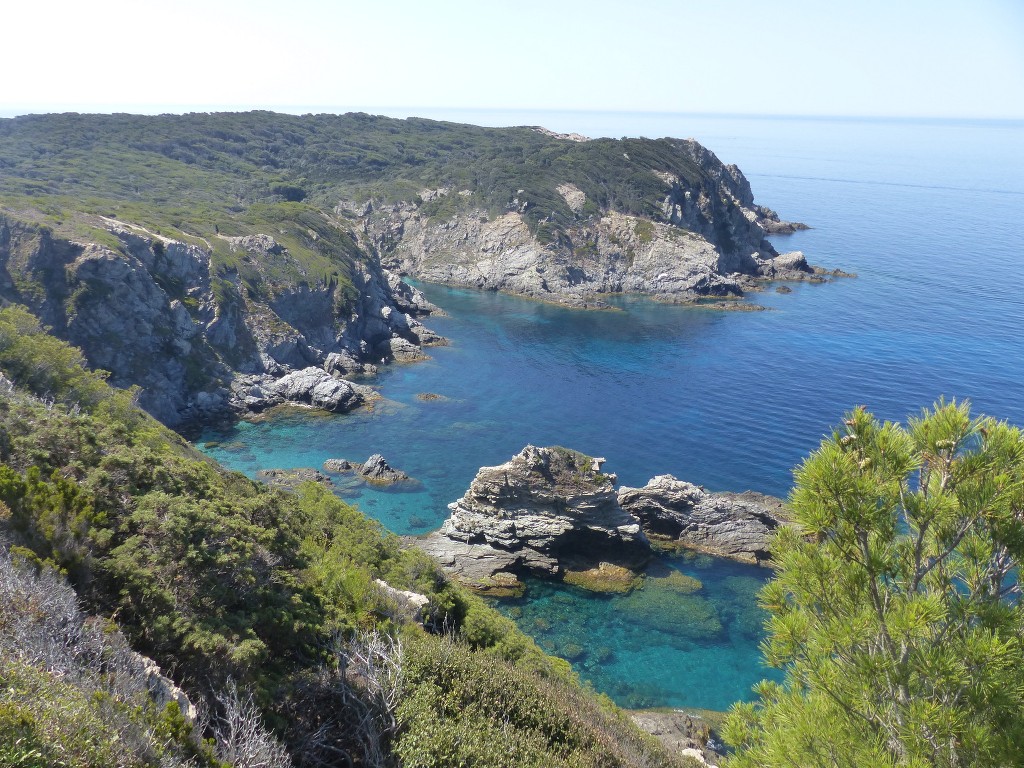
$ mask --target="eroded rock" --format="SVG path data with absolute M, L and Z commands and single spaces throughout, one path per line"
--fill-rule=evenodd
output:
M 786 521 L 783 501 L 753 492 L 741 493 L 710 493 L 701 487 L 675 478 L 671 475 L 658 475 L 641 488 L 621 487 L 618 493 L 619 505 L 639 521 L 650 540 L 663 545 L 688 548 L 749 563 L 767 564 L 769 540 L 776 528 Z
M 374 453 L 364 463 L 352 462 L 345 459 L 329 459 L 325 461 L 323 466 L 326 471 L 341 474 L 350 472 L 366 482 L 377 485 L 391 485 L 399 483 L 417 483 L 406 472 L 392 467 L 380 453 Z
M 596 472 L 593 458 L 569 449 L 528 446 L 504 465 L 481 468 L 463 497 L 449 506 L 451 514 L 439 531 L 420 540 L 420 545 L 461 581 L 486 592 L 498 582 L 507 589 L 519 575 L 530 574 L 558 577 L 566 570 L 581 571 L 600 567 L 601 562 L 633 570 L 641 569 L 651 557 L 651 549 L 636 519 L 619 508 L 614 487 L 615 475 Z

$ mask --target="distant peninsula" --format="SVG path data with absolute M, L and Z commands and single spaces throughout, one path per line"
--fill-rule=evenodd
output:
M 152 116 L 59 114 L 0 119 L 0 302 L 23 304 L 58 336 L 81 348 L 92 366 L 109 371 L 113 385 L 141 387 L 140 404 L 176 429 L 290 402 L 339 412 L 357 407 L 374 393 L 356 380 L 384 363 L 420 360 L 424 347 L 446 342 L 422 323 L 436 308 L 402 278 L 497 290 L 576 307 L 603 307 L 607 295 L 631 291 L 682 304 L 739 299 L 760 280 L 824 280 L 799 252 L 779 255 L 766 236 L 803 228 L 756 204 L 744 174 L 691 139 L 588 139 L 533 127 L 487 128 L 413 118 L 401 120 L 362 114 L 297 116 L 254 112 Z

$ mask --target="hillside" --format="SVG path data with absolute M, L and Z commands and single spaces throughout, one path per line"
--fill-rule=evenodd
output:
M 116 386 L 142 385 L 141 404 L 165 423 L 180 427 L 289 401 L 344 411 L 372 394 L 342 380 L 374 372 L 376 364 L 421 358 L 422 347 L 444 342 L 420 323 L 434 308 L 399 276 L 507 291 L 577 306 L 602 306 L 601 295 L 623 291 L 648 293 L 673 302 L 738 297 L 756 280 L 818 279 L 799 253 L 779 256 L 764 236 L 795 228 L 755 202 L 744 175 L 693 141 L 637 139 L 578 141 L 529 127 L 496 129 L 416 119 L 398 120 L 361 114 L 295 116 L 257 112 L 152 116 L 48 114 L 0 120 L 0 300 L 27 305 L 53 332 L 79 346 L 92 366 L 110 371 Z

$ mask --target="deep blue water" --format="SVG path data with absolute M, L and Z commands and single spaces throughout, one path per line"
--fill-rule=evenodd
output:
M 813 263 L 855 272 L 859 277 L 752 296 L 770 311 L 725 313 L 622 298 L 622 312 L 580 312 L 494 294 L 422 285 L 429 298 L 450 313 L 428 323 L 453 341 L 425 363 L 393 367 L 376 379 L 385 400 L 372 410 L 333 418 L 297 413 L 203 437 L 221 444 L 207 450 L 226 465 L 250 474 L 265 467 L 318 466 L 330 456 L 361 460 L 377 450 L 423 483 L 411 492 L 341 488 L 340 493 L 398 533 L 422 532 L 438 526 L 481 466 L 503 462 L 528 443 L 565 445 L 606 459 L 623 484 L 636 485 L 665 471 L 716 490 L 754 489 L 784 497 L 791 483 L 791 470 L 854 405 L 863 404 L 882 418 L 903 419 L 941 396 L 971 399 L 979 411 L 1024 425 L 1024 295 L 1019 278 L 1024 210 L 1024 123 L 735 118 L 553 113 L 506 120 L 595 135 L 694 136 L 749 176 L 757 201 L 814 228 L 773 240 L 780 251 L 801 249 Z M 656 615 L 636 598 L 598 598 L 565 588 L 534 584 L 523 603 L 502 605 L 547 648 L 562 655 L 573 642 L 589 650 L 574 663 L 583 676 L 621 702 L 725 708 L 765 673 L 758 663 L 751 598 L 764 572 L 704 559 L 674 565 L 702 579 L 704 590 L 675 602 L 652 589 L 645 600 L 666 599 L 664 614 L 693 609 L 703 618 L 703 634 L 636 618 Z M 445 400 L 421 402 L 422 392 L 441 393 Z

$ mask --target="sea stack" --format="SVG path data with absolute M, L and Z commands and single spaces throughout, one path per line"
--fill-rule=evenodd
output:
M 440 530 L 419 541 L 422 548 L 439 560 L 443 567 L 468 586 L 484 592 L 506 594 L 522 590 L 520 577 L 529 574 L 558 578 L 569 572 L 598 571 L 617 573 L 628 580 L 651 559 L 651 548 L 636 519 L 619 507 L 615 487 L 616 475 L 601 473 L 599 461 L 578 451 L 557 447 L 537 447 L 530 445 L 503 465 L 481 468 L 463 497 L 448 506 L 452 513 Z

